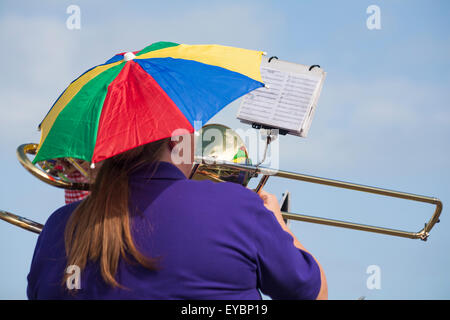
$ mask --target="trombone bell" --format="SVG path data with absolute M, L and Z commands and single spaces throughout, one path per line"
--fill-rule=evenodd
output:
M 251 163 L 244 143 L 240 136 L 231 129 L 223 125 L 215 124 L 210 124 L 202 127 L 201 132 L 200 142 L 195 144 L 197 148 L 196 153 L 200 152 L 204 156 L 216 160 L 226 160 L 233 163 L 247 164 Z M 254 175 L 250 172 L 237 169 L 224 167 L 206 163 L 202 163 L 195 166 L 191 174 L 190 179 L 197 180 L 209 180 L 217 182 L 233 182 L 246 186 L 250 180 Z

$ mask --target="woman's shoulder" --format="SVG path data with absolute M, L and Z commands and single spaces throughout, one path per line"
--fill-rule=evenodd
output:
M 80 203 L 82 201 L 77 201 L 60 207 L 53 212 L 49 217 L 45 223 L 43 231 L 47 229 L 57 229 L 66 224 L 67 221 L 71 214 L 76 208 Z
M 65 226 L 70 215 L 80 202 L 75 202 L 70 204 L 60 207 L 53 212 L 46 221 L 42 230 L 39 235 L 35 249 L 33 262 L 39 261 L 40 257 L 58 257 L 65 254 L 64 249 L 64 238 Z

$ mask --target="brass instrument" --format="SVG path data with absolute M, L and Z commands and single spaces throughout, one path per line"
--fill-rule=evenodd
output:
M 431 230 L 438 221 L 442 210 L 442 202 L 437 198 L 413 194 L 329 179 L 281 170 L 276 170 L 251 164 L 246 148 L 242 140 L 234 131 L 223 125 L 211 124 L 203 127 L 201 131 L 201 143 L 196 145 L 200 147 L 201 154 L 195 158 L 195 162 L 190 178 L 197 180 L 207 179 L 218 182 L 230 181 L 240 183 L 246 186 L 251 178 L 262 175 L 258 185 L 254 191 L 259 191 L 267 182 L 270 176 L 278 177 L 347 189 L 431 204 L 435 206 L 433 215 L 425 224 L 423 228 L 416 232 L 405 231 L 344 221 L 287 212 L 282 212 L 283 218 L 288 219 L 370 232 L 413 239 L 427 240 Z M 31 173 L 41 180 L 57 187 L 81 190 L 88 190 L 90 185 L 71 182 L 60 173 L 55 174 L 51 164 L 46 162 L 38 164 L 41 168 L 34 166 L 28 158 L 26 154 L 35 154 L 37 144 L 25 144 L 18 148 L 17 153 L 20 163 Z M 34 232 L 39 232 L 40 225 L 30 220 L 13 215 L 4 211 L 0 211 L 0 218 Z M 213 140 L 203 145 L 204 138 L 208 130 L 215 130 L 221 134 L 223 139 Z M 80 171 L 81 167 L 72 159 L 67 159 Z M 30 223 L 29 228 L 25 226 Z
M 90 186 L 86 183 L 81 183 L 73 181 L 64 173 L 64 169 L 55 166 L 56 160 L 49 160 L 41 162 L 35 166 L 30 160 L 27 155 L 35 155 L 37 150 L 38 145 L 33 143 L 28 144 L 23 144 L 18 147 L 16 153 L 18 160 L 25 169 L 40 180 L 53 186 L 60 188 L 74 190 L 89 190 Z M 78 162 L 71 158 L 64 158 L 64 160 L 70 163 L 78 171 L 87 178 L 88 174 L 78 163 Z
M 260 167 L 225 162 L 221 161 L 217 166 L 217 170 L 230 169 L 244 171 L 256 174 L 262 174 L 263 178 L 260 179 L 264 182 L 258 185 L 257 189 L 262 188 L 267 181 L 268 177 L 273 176 L 307 182 L 319 184 L 382 195 L 392 197 L 433 204 L 435 207 L 433 215 L 421 230 L 417 232 L 411 232 L 361 224 L 343 221 L 311 216 L 288 212 L 282 212 L 283 218 L 290 220 L 294 220 L 352 229 L 377 233 L 413 239 L 417 239 L 426 240 L 433 226 L 438 222 L 442 209 L 442 202 L 437 198 L 418 195 L 403 192 L 384 189 L 347 182 L 318 177 L 297 173 Z M 207 165 L 213 167 L 217 165 Z M 213 171 L 213 168 L 208 169 Z
M 43 225 L 34 221 L 28 219 L 11 213 L 3 210 L 0 210 L 0 219 L 1 219 L 24 229 L 38 234 L 42 231 Z

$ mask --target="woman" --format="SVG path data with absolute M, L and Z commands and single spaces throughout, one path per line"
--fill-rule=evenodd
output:
M 195 181 L 187 179 L 193 163 L 177 163 L 172 156 L 183 139 L 177 143 L 168 138 L 133 149 L 104 161 L 98 173 L 90 195 L 85 200 L 64 206 L 51 215 L 38 239 L 28 279 L 28 298 L 34 299 L 261 299 L 260 291 L 274 299 L 327 299 L 327 289 L 325 276 L 318 262 L 304 248 L 283 222 L 277 200 L 273 195 L 263 192 L 259 195 L 240 185 L 227 182 Z

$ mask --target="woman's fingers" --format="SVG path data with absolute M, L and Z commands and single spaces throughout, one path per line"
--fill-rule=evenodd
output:
M 274 195 L 263 190 L 260 190 L 258 194 L 260 194 L 259 195 L 263 201 L 266 208 L 274 213 L 275 215 L 279 215 L 280 213 L 280 208 L 277 197 Z

